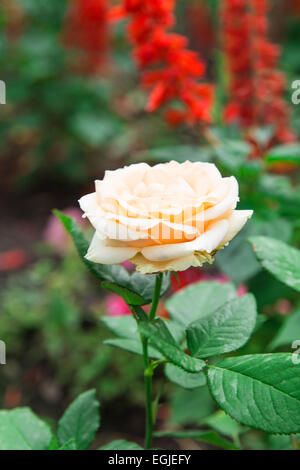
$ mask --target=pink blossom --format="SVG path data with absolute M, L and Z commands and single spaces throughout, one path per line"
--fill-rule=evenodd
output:
M 123 262 L 122 265 L 122 266 L 130 272 L 132 272 L 135 268 L 134 264 L 127 260 L 128 261 Z
M 104 303 L 105 307 L 105 310 L 107 315 L 113 317 L 119 316 L 130 315 L 130 310 L 128 306 L 124 300 L 116 294 L 109 294 L 105 299 Z

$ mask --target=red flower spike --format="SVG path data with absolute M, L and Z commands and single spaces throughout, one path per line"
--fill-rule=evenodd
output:
M 151 89 L 146 110 L 153 112 L 165 105 L 169 105 L 174 100 L 182 104 L 184 108 L 181 112 L 169 108 L 165 114 L 166 120 L 172 125 L 186 122 L 190 124 L 198 122 L 210 122 L 213 102 L 213 86 L 200 84 L 198 80 L 203 78 L 205 71 L 205 65 L 194 52 L 187 49 L 187 39 L 183 36 L 168 32 L 175 22 L 174 11 L 175 4 L 174 0 L 122 0 L 119 6 L 112 8 L 108 16 L 112 21 L 129 17 L 130 21 L 127 30 L 129 38 L 134 47 L 133 56 L 142 72 L 141 86 Z M 152 70 L 147 70 L 150 66 Z
M 81 70 L 89 74 L 93 74 L 98 73 L 106 59 L 106 55 L 108 46 L 108 15 L 107 0 L 71 0 L 69 4 L 69 8 L 67 13 L 63 35 L 63 41 L 66 47 L 77 49 L 82 52 L 80 66 Z
M 299 0 L 287 0 L 290 9 L 293 14 L 300 15 L 300 4 Z
M 165 119 L 168 124 L 172 127 L 176 127 L 182 124 L 183 122 L 187 120 L 187 115 L 186 111 L 174 109 L 168 109 L 165 113 Z
M 223 0 L 222 5 L 223 40 L 225 52 L 227 57 L 230 77 L 230 92 L 231 98 L 225 110 L 224 117 L 227 122 L 237 121 L 244 129 L 266 125 L 274 127 L 274 135 L 270 144 L 292 142 L 297 140 L 290 127 L 290 115 L 288 105 L 284 100 L 285 76 L 277 70 L 278 59 L 281 52 L 279 47 L 271 43 L 268 38 L 268 22 L 269 0 Z M 256 147 L 253 154 L 257 158 L 258 152 Z

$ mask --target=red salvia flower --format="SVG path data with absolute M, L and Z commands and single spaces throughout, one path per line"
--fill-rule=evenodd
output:
M 90 74 L 97 73 L 101 68 L 106 59 L 108 40 L 107 14 L 108 10 L 107 5 L 107 0 L 69 0 L 69 8 L 66 17 L 65 26 L 63 36 L 63 42 L 67 47 L 76 49 L 81 52 L 80 61 L 80 70 Z
M 299 17 L 300 13 L 300 4 L 299 0 L 287 0 L 289 6 L 292 11 L 293 14 L 297 14 Z
M 205 65 L 194 52 L 187 49 L 187 39 L 183 36 L 169 32 L 175 21 L 174 12 L 174 0 L 123 0 L 120 5 L 113 7 L 110 11 L 110 21 L 118 21 L 122 19 L 131 18 L 128 27 L 128 36 L 134 47 L 133 55 L 135 60 L 142 72 L 141 82 L 143 87 L 149 88 L 150 92 L 147 107 L 148 112 L 152 112 L 163 106 L 167 108 L 165 114 L 167 122 L 174 126 L 184 122 L 191 123 L 211 121 L 211 111 L 213 100 L 213 89 L 211 85 L 198 83 L 198 80 L 203 78 L 205 71 Z M 174 108 L 170 106 L 173 101 L 180 103 L 182 109 Z
M 290 118 L 288 106 L 284 99 L 285 79 L 284 75 L 276 69 L 281 49 L 268 40 L 268 16 L 269 4 L 268 0 L 224 0 L 222 10 L 223 27 L 225 50 L 228 61 L 230 80 L 230 91 L 231 99 L 225 111 L 225 121 L 238 121 L 243 128 L 249 129 L 262 125 L 271 126 L 275 129 L 272 144 L 278 142 L 286 143 L 294 141 L 296 138 L 290 127 Z M 260 155 L 256 150 L 253 155 Z

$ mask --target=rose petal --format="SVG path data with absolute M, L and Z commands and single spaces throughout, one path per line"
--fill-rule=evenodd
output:
M 227 196 L 218 204 L 204 211 L 204 221 L 208 221 L 219 217 L 230 209 L 235 209 L 238 201 L 238 183 L 235 177 L 228 178 L 229 184 L 229 192 Z
M 219 246 L 220 243 L 223 239 L 228 230 L 229 225 L 227 220 L 221 220 L 215 224 L 206 232 L 194 241 L 183 243 L 178 243 L 147 247 L 141 250 L 141 252 L 146 259 L 153 261 L 162 261 L 180 258 L 188 256 L 194 253 L 195 251 L 206 252 L 210 253 Z
M 97 202 L 97 197 L 96 193 L 92 193 L 82 197 L 78 202 L 81 208 L 84 212 L 83 216 L 88 218 L 91 223 L 98 233 L 99 235 L 102 234 L 103 238 L 115 239 L 120 240 L 129 241 L 149 238 L 148 233 L 141 230 L 137 231 L 125 225 L 120 224 L 115 222 L 114 220 L 110 220 L 106 213 L 101 209 Z
M 80 207 L 85 214 L 83 215 L 92 214 L 99 209 L 97 202 L 96 192 L 85 195 L 78 200 Z
M 85 258 L 90 261 L 97 263 L 106 264 L 117 264 L 122 263 L 127 260 L 135 256 L 138 251 L 138 249 L 126 246 L 119 244 L 119 246 L 112 246 L 113 241 L 108 239 L 104 239 L 96 232 L 94 235 L 91 243 Z
M 251 218 L 253 213 L 253 210 L 235 210 L 232 214 L 228 220 L 229 224 L 228 230 L 226 235 L 220 244 L 224 245 L 231 241 L 234 237 L 243 227 L 246 224 L 247 220 Z

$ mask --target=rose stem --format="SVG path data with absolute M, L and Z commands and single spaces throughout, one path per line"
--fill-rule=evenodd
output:
M 142 343 L 144 360 L 144 381 L 145 385 L 146 405 L 146 422 L 145 445 L 145 449 L 147 450 L 151 449 L 152 445 L 153 424 L 154 424 L 152 405 L 152 384 L 153 368 L 150 363 L 149 359 L 148 350 L 148 339 L 141 335 L 141 339 Z M 152 304 L 149 316 L 149 321 L 154 320 L 160 296 L 161 287 L 162 281 L 162 273 L 159 273 L 156 278 Z

